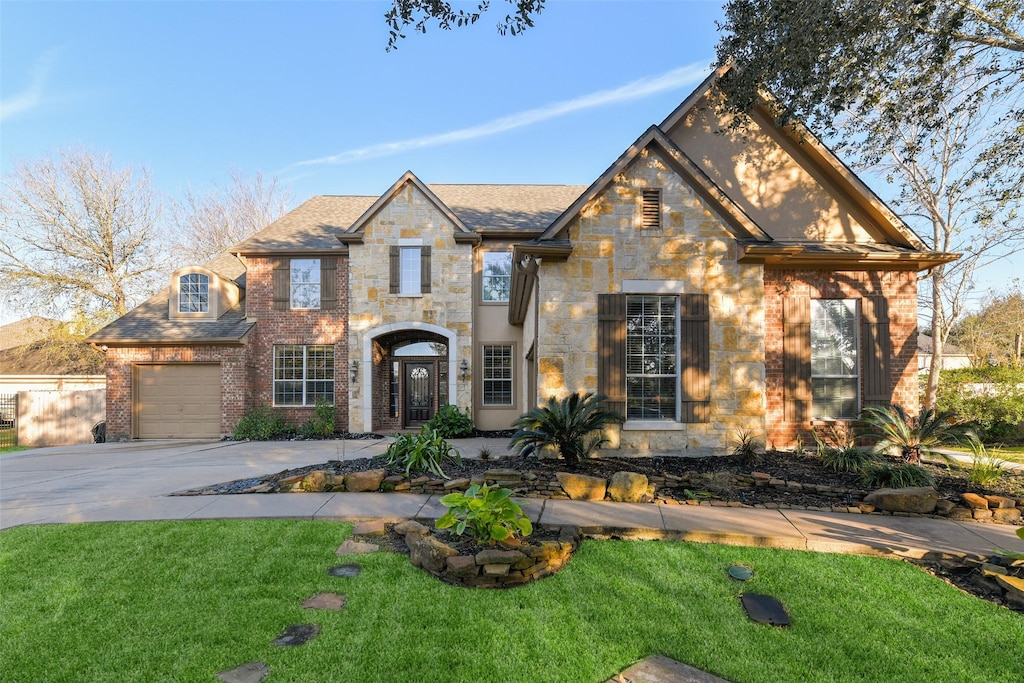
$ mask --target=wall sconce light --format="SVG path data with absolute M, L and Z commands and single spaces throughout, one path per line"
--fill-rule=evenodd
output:
M 460 363 L 461 378 L 464 382 L 466 380 L 469 367 L 466 359 L 462 359 Z
M 359 360 L 351 360 L 351 380 L 354 384 L 357 381 L 359 372 Z

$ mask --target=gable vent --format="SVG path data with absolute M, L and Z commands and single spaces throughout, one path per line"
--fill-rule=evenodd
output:
M 644 189 L 642 193 L 641 228 L 646 229 L 657 229 L 661 227 L 661 189 Z

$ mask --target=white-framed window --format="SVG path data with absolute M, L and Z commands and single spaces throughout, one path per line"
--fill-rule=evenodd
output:
M 400 249 L 400 286 L 399 293 L 406 295 L 415 295 L 421 293 L 421 247 L 415 246 L 402 246 Z
M 626 419 L 631 420 L 676 420 L 678 414 L 679 358 L 678 317 L 678 296 L 630 295 L 626 299 Z
M 858 303 L 856 299 L 812 299 L 810 308 L 811 316 L 810 330 L 812 419 L 855 419 L 859 413 Z
M 510 293 L 512 270 L 512 252 L 484 252 L 482 267 L 482 302 L 508 302 Z
M 178 312 L 183 313 L 209 313 L 209 276 L 201 273 L 188 273 L 180 276 L 179 281 L 179 293 Z
M 321 305 L 321 286 L 320 259 L 297 259 L 293 258 L 290 262 L 290 309 L 319 309 Z
M 276 345 L 274 349 L 274 379 L 273 383 L 274 401 L 275 406 L 314 406 L 319 399 L 334 404 L 334 345 Z
M 510 406 L 514 405 L 513 388 L 513 346 L 505 344 L 484 345 L 482 349 L 482 398 L 484 406 Z

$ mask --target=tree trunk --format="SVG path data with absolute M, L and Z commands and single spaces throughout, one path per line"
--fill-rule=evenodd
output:
M 936 399 L 942 365 L 944 339 L 947 335 L 942 300 L 943 270 L 941 266 L 933 270 L 931 277 L 932 293 L 932 352 L 923 402 L 923 408 L 929 409 L 934 407 Z

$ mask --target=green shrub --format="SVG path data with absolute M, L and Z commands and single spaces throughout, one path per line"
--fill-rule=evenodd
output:
M 997 482 L 1003 474 L 1002 459 L 987 450 L 983 443 L 976 441 L 971 441 L 970 446 L 972 453 L 972 464 L 969 476 L 970 483 L 981 486 L 989 486 Z
M 875 456 L 869 450 L 850 445 L 843 447 L 826 447 L 818 452 L 824 466 L 836 472 L 846 472 L 857 473 L 861 472 L 871 463 L 875 460 Z
M 465 493 L 455 492 L 442 497 L 439 501 L 449 509 L 436 523 L 436 528 L 441 529 L 453 528 L 456 534 L 461 535 L 468 529 L 478 544 L 507 541 L 518 533 L 524 538 L 533 532 L 531 520 L 524 514 L 520 505 L 511 499 L 512 491 L 507 488 L 497 488 L 485 485 L 473 485 Z
M 467 407 L 463 413 L 456 405 L 446 404 L 440 408 L 428 422 L 426 426 L 436 431 L 442 438 L 447 439 L 465 438 L 472 434 L 473 424 Z
M 398 434 L 385 453 L 377 457 L 385 459 L 386 465 L 403 467 L 407 477 L 412 473 L 429 472 L 439 477 L 447 478 L 442 467 L 448 464 L 461 465 L 461 457 L 457 449 L 452 446 L 434 430 L 425 425 L 415 434 Z
M 942 371 L 936 402 L 937 409 L 953 413 L 960 420 L 974 425 L 978 436 L 984 443 L 1004 443 L 1022 441 L 1021 425 L 1024 421 L 1024 370 L 1005 367 L 984 368 L 971 368 Z M 986 384 L 984 390 L 979 390 L 976 384 Z
M 900 488 L 930 486 L 934 484 L 932 477 L 918 465 L 906 463 L 895 464 L 887 463 L 866 466 L 861 475 L 861 480 L 866 486 L 876 488 Z
M 280 411 L 276 411 L 266 406 L 260 406 L 249 411 L 244 415 L 235 428 L 233 436 L 235 440 L 268 440 L 278 436 L 294 433 L 294 427 L 288 424 Z
M 949 460 L 947 456 L 937 450 L 939 446 L 963 443 L 969 439 L 971 433 L 965 425 L 957 421 L 953 414 L 924 408 L 918 416 L 910 416 L 901 405 L 883 406 L 875 405 L 867 407 L 862 411 L 856 434 L 874 441 L 873 451 L 879 455 L 889 455 L 897 449 L 899 458 L 905 463 L 918 464 L 923 455 L 937 456 Z
M 335 431 L 335 409 L 333 405 L 322 399 L 318 399 L 316 403 L 313 416 L 303 425 L 302 434 L 308 437 L 329 437 L 333 435 Z
M 764 442 L 756 438 L 753 432 L 746 430 L 738 430 L 732 444 L 733 446 L 730 452 L 730 456 L 736 459 L 742 464 L 751 466 L 760 464 L 765 460 L 766 456 L 764 452 Z
M 617 413 L 603 409 L 601 404 L 606 398 L 589 393 L 572 394 L 558 401 L 554 396 L 549 398 L 545 405 L 535 408 L 515 421 L 513 425 L 517 431 L 512 435 L 510 447 L 522 447 L 521 454 L 528 455 L 546 446 L 556 446 L 567 461 L 578 462 L 587 458 L 594 450 L 608 441 L 602 430 L 613 422 L 621 422 L 623 418 Z

